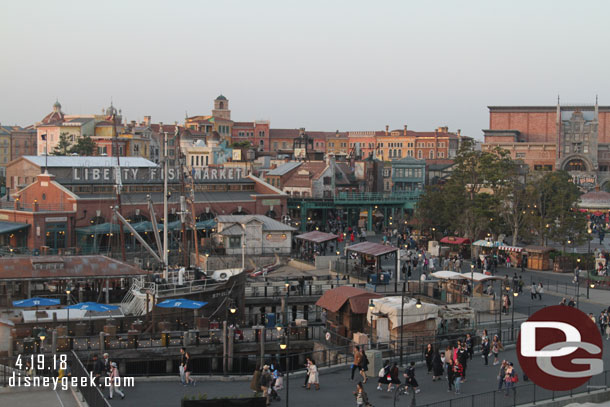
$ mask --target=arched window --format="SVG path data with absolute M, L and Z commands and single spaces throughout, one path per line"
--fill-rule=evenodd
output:
M 224 109 L 224 102 L 220 102 L 219 105 L 219 109 Z
M 434 150 L 430 150 L 429 154 L 429 158 L 432 159 L 434 159 Z
M 421 150 L 418 150 L 418 159 L 422 159 L 423 158 L 423 154 Z
M 568 171 L 587 171 L 587 168 L 583 160 L 577 159 L 576 159 L 569 161 L 565 166 L 565 170 Z

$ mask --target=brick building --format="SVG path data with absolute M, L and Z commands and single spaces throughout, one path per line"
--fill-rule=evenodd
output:
M 589 105 L 560 105 L 559 100 L 555 106 L 489 106 L 490 116 L 489 129 L 483 130 L 485 139 L 482 149 L 487 150 L 498 146 L 509 151 L 513 159 L 521 160 L 532 170 L 567 170 L 582 189 L 589 190 L 598 185 L 610 190 L 610 106 L 600 106 L 596 103 Z

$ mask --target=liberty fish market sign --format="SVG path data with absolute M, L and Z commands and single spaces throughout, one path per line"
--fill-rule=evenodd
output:
M 119 168 L 121 169 L 106 167 L 101 168 L 85 167 L 76 167 L 72 169 L 72 181 L 79 182 L 91 182 L 96 183 L 115 182 L 115 180 L 120 178 L 123 183 L 162 181 L 164 174 L 163 168 Z M 191 170 L 191 174 L 195 181 L 235 181 L 242 180 L 245 174 L 242 168 L 219 168 L 205 167 Z M 168 168 L 168 181 L 180 181 L 180 169 L 176 167 L 174 168 Z

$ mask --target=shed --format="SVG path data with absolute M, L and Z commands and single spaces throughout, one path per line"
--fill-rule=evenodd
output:
M 535 270 L 551 270 L 550 261 L 550 253 L 553 249 L 549 247 L 539 246 L 526 246 L 525 249 L 528 255 L 527 262 L 528 268 Z
M 327 291 L 317 300 L 316 305 L 326 310 L 327 314 L 327 327 L 342 336 L 351 338 L 354 332 L 367 332 L 366 316 L 368 311 L 368 306 L 370 299 L 375 299 L 382 298 L 381 295 L 362 289 L 349 286 L 342 286 Z

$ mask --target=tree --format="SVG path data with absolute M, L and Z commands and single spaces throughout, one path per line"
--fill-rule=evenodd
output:
M 69 154 L 72 144 L 69 137 L 68 133 L 61 133 L 59 139 L 58 143 L 55 147 L 52 154 L 58 156 L 64 156 Z
M 512 236 L 512 245 L 516 246 L 519 240 L 520 234 L 526 222 L 526 209 L 529 202 L 533 199 L 521 176 L 521 171 L 519 166 L 515 164 L 508 171 L 504 182 L 501 188 L 499 188 L 497 194 L 499 203 L 498 208 L 499 215 L 505 222 Z
M 82 136 L 84 137 L 79 137 L 74 145 L 69 149 L 70 153 L 74 153 L 83 156 L 92 156 L 97 147 L 96 143 L 93 140 L 89 135 Z
M 568 240 L 578 242 L 584 239 L 586 230 L 586 222 L 583 216 L 574 209 L 579 198 L 580 192 L 568 173 L 564 171 L 548 172 L 527 184 L 528 193 L 532 197 L 531 201 L 524 210 L 529 231 L 538 241 L 540 245 L 546 245 L 546 240 L 550 238 L 562 244 L 564 248 Z
M 247 148 L 251 146 L 251 145 L 250 141 L 246 140 L 242 141 L 240 141 L 231 143 L 230 147 L 233 148 Z

